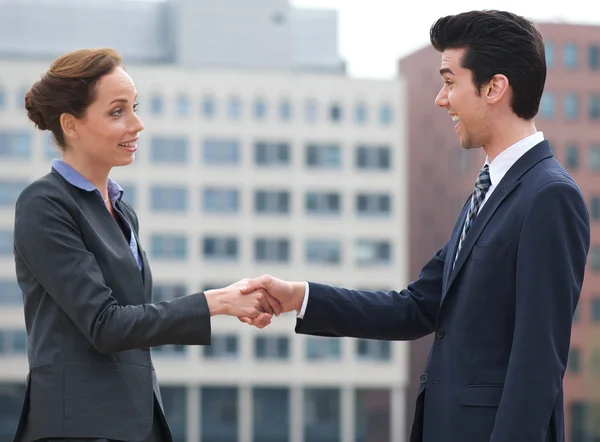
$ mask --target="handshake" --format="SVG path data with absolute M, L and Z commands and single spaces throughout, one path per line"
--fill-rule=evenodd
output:
M 261 328 L 265 327 L 270 324 L 273 315 L 277 316 L 282 313 L 301 310 L 305 295 L 306 287 L 306 282 L 293 282 L 281 280 L 268 275 L 252 279 L 244 279 L 223 288 L 204 291 L 211 315 L 226 315 L 238 317 L 240 321 Z

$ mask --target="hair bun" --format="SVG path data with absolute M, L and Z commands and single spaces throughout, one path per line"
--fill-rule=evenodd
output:
M 37 127 L 38 129 L 47 131 L 48 127 L 44 118 L 35 105 L 32 94 L 31 88 L 25 95 L 25 108 L 27 109 L 28 117 Z

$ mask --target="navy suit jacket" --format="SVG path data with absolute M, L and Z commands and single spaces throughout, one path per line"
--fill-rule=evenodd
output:
M 548 141 L 543 141 L 525 154 L 511 167 L 480 211 L 465 239 L 454 268 L 453 263 L 459 237 L 469 205 L 464 207 L 448 242 L 423 268 L 418 279 L 402 291 L 378 292 L 354 291 L 309 282 L 310 296 L 304 318 L 297 323 L 296 332 L 305 334 L 396 340 L 413 340 L 435 331 L 435 338 L 421 383 L 410 442 L 565 442 L 562 382 L 568 358 L 572 319 L 580 294 L 590 241 L 589 217 L 584 199 L 577 185 L 553 156 Z

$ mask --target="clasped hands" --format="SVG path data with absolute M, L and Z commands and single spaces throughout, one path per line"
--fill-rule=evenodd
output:
M 249 279 L 243 279 L 235 283 L 223 288 L 205 291 L 211 315 L 226 315 L 238 317 L 240 321 L 257 327 L 263 328 L 270 324 L 273 315 L 278 316 L 282 313 L 293 311 L 300 311 L 304 299 L 306 286 L 306 282 L 292 282 L 279 279 L 269 275 L 264 275 L 257 278 Z

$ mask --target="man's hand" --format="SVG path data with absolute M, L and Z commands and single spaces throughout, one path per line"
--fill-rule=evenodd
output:
M 245 290 L 243 295 L 240 289 L 248 287 L 249 279 L 243 279 L 224 288 L 205 291 L 204 293 L 206 297 L 211 316 L 218 315 L 225 315 L 248 318 L 257 327 L 262 328 L 269 324 L 273 314 L 278 315 L 283 311 L 280 303 L 263 289 L 259 287 L 253 290 Z
M 306 286 L 306 282 L 292 282 L 279 279 L 269 275 L 264 275 L 257 278 L 246 280 L 245 286 L 240 287 L 240 292 L 246 296 L 251 294 L 258 290 L 263 290 L 267 293 L 269 297 L 277 301 L 280 306 L 280 312 L 276 313 L 276 317 L 281 312 L 300 311 L 301 309 L 305 294 Z M 239 315 L 239 320 L 246 323 L 257 326 L 262 324 L 251 316 Z

